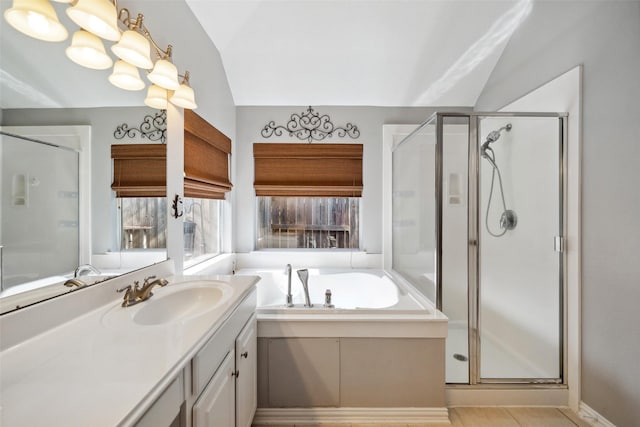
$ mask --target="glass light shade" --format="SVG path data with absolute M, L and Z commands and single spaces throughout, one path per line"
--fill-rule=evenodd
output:
M 12 7 L 8 9 L 4 12 L 4 16 L 7 22 L 15 29 L 29 36 L 40 40 L 53 42 L 62 41 L 68 37 L 68 33 L 66 29 L 59 21 L 55 10 L 48 0 L 14 0 Z
M 176 66 L 169 61 L 164 59 L 157 61 L 151 73 L 148 74 L 148 79 L 153 83 L 168 90 L 177 90 L 181 84 L 178 81 L 178 74 Z
M 156 85 L 151 85 L 147 92 L 147 96 L 144 101 L 145 105 L 146 105 L 152 108 L 161 109 L 167 109 L 167 90 Z
M 122 35 L 119 42 L 111 47 L 111 50 L 120 58 L 140 68 L 146 69 L 150 69 L 153 67 L 153 63 L 150 57 L 150 43 L 144 36 L 136 31 L 130 30 L 126 30 Z
M 102 40 L 93 34 L 83 30 L 79 30 L 74 33 L 71 44 L 65 51 L 67 56 L 74 62 L 85 67 L 98 70 L 107 69 L 113 65 L 113 61 L 106 53 Z
M 115 64 L 112 74 L 108 78 L 113 85 L 122 89 L 134 91 L 142 90 L 145 86 L 145 84 L 140 77 L 138 69 L 133 65 L 119 59 Z
M 117 13 L 115 5 L 108 0 L 78 0 L 76 5 L 66 9 L 67 15 L 78 25 L 88 31 L 104 39 L 117 42 L 120 38 L 120 32 L 118 28 Z
M 196 109 L 197 105 L 195 102 L 194 91 L 191 87 L 184 83 L 179 86 L 179 87 L 173 94 L 169 100 L 172 103 L 177 106 L 188 109 Z

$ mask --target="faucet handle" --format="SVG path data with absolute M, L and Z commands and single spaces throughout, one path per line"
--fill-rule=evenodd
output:
M 157 278 L 155 277 L 157 276 L 154 275 L 144 278 L 143 286 L 148 285 L 150 280 L 153 280 Z
M 119 289 L 116 289 L 116 292 L 120 293 L 122 292 L 131 290 L 132 286 L 130 285 L 128 285 L 124 287 Z

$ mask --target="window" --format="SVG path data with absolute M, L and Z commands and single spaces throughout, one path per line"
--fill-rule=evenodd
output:
M 257 197 L 258 211 L 257 249 L 276 248 L 347 248 L 354 249 L 359 248 L 359 198 L 341 197 L 266 197 Z
M 276 248 L 359 248 L 359 202 L 363 187 L 362 176 L 363 144 L 332 144 L 260 143 L 254 145 L 254 186 L 257 198 L 257 249 Z

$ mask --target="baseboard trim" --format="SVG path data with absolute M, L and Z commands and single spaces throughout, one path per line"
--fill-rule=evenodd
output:
M 584 420 L 588 422 L 595 427 L 617 427 L 601 415 L 595 410 L 589 406 L 585 403 L 581 401 L 579 404 L 579 408 L 578 415 Z
M 563 407 L 568 406 L 568 391 L 566 387 L 545 387 L 541 386 L 538 388 L 522 386 L 523 387 L 513 386 L 512 387 L 495 385 L 491 387 L 475 386 L 465 387 L 451 386 L 447 386 L 445 390 L 446 401 L 447 407 L 464 406 L 542 406 Z
M 444 407 L 440 408 L 322 408 L 315 407 L 311 408 L 258 408 L 253 421 L 254 425 L 282 425 L 305 424 L 319 424 L 380 423 L 418 423 L 422 424 L 437 423 L 449 424 L 448 409 Z

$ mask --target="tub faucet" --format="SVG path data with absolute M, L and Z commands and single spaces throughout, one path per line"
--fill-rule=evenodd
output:
M 305 299 L 305 307 L 313 307 L 313 305 L 310 300 L 309 293 L 308 284 L 308 280 L 309 274 L 307 269 L 303 269 L 301 270 L 297 270 L 298 277 L 299 277 L 302 283 L 304 291 Z
M 77 278 L 83 275 L 91 272 L 97 275 L 99 275 L 102 273 L 97 269 L 89 264 L 85 264 L 78 266 L 74 272 L 74 278 Z
M 72 278 L 74 279 L 69 279 L 64 282 L 64 286 L 69 287 L 78 287 L 78 288 L 86 286 L 87 284 L 81 280 L 76 278 Z
M 289 307 L 293 307 L 294 305 L 292 299 L 291 281 L 292 277 L 292 268 L 291 264 L 287 264 L 286 267 L 286 271 L 288 283 L 286 301 L 286 306 Z

